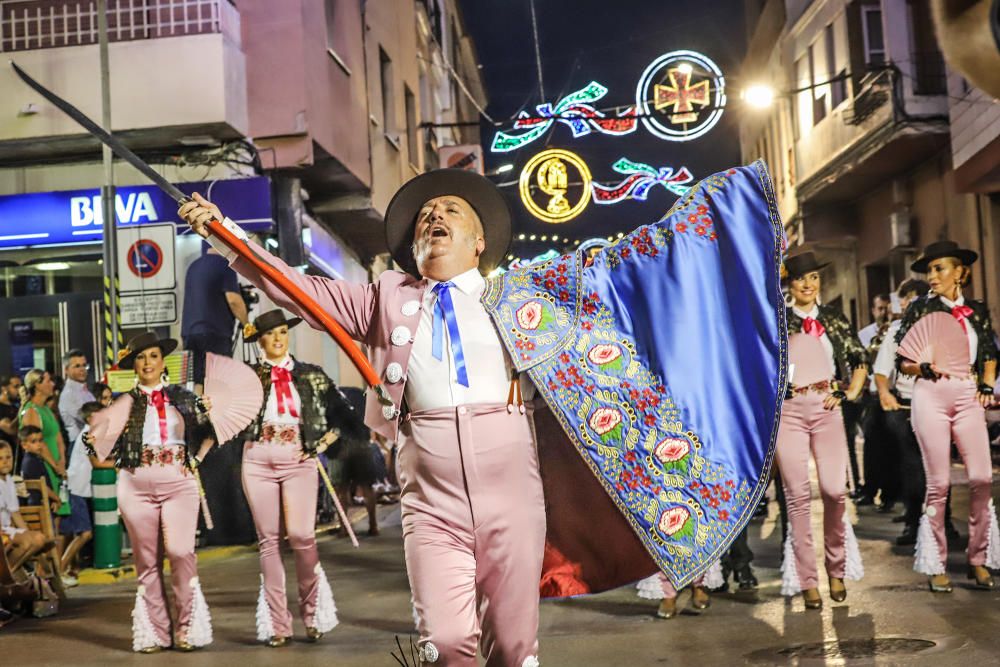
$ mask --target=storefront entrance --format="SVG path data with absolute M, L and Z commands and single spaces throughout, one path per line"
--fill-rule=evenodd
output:
M 92 365 L 102 357 L 101 267 L 98 262 L 99 255 L 81 252 L 81 247 L 74 255 L 58 254 L 41 258 L 35 257 L 22 264 L 7 260 L 0 272 L 2 283 L 0 305 L 0 320 L 3 324 L 3 341 L 0 345 L 0 374 L 14 373 L 21 376 L 31 368 L 40 368 L 61 375 L 63 356 L 73 348 L 84 351 Z M 18 252 L 3 252 L 5 259 Z

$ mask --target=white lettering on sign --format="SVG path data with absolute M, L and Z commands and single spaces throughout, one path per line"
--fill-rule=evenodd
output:
M 117 220 L 122 223 L 156 222 L 159 218 L 148 192 L 133 192 L 124 197 L 120 194 L 116 194 L 115 203 Z M 70 205 L 71 227 L 99 226 L 103 225 L 103 214 L 100 194 L 92 197 L 70 197 Z

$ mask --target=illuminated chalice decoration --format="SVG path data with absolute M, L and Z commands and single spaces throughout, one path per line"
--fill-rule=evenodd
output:
M 585 209 L 590 200 L 591 184 L 592 179 L 588 166 L 577 154 L 561 149 L 549 149 L 536 155 L 526 164 L 521 173 L 519 181 L 520 196 L 525 206 L 535 217 L 550 223 L 562 223 L 573 219 Z

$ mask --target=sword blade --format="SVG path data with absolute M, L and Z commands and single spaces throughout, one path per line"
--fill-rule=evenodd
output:
M 11 65 L 20 79 L 110 148 L 114 153 L 137 169 L 179 204 L 187 202 L 190 198 L 158 173 L 149 165 L 128 148 L 118 139 L 112 135 L 74 106 L 51 91 L 35 80 L 11 60 Z

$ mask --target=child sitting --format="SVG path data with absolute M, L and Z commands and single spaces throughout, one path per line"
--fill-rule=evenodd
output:
M 16 570 L 30 557 L 53 546 L 55 541 L 47 540 L 41 532 L 29 530 L 19 510 L 20 508 L 13 477 L 13 450 L 7 441 L 0 441 L 0 531 L 9 539 L 4 541 L 9 564 L 12 570 Z M 40 430 L 38 436 L 40 441 Z

